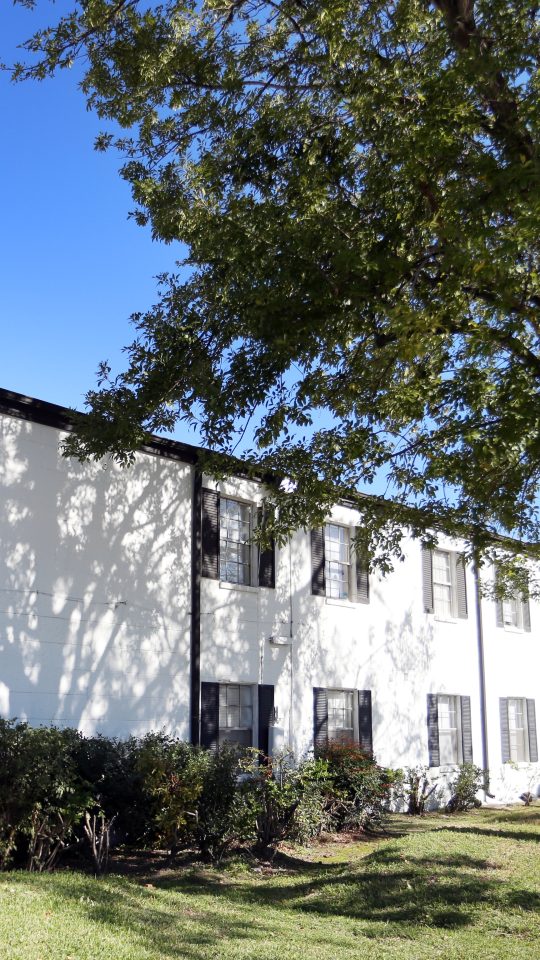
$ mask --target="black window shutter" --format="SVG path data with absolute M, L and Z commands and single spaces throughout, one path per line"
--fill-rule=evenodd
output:
M 219 738 L 219 683 L 202 682 L 201 687 L 201 746 L 214 749 L 218 746 Z
M 538 747 L 536 721 L 535 710 L 535 699 L 527 699 L 526 703 L 527 711 L 527 717 L 529 744 L 529 761 L 534 763 L 538 762 Z
M 438 722 L 438 701 L 437 694 L 427 694 L 427 714 L 428 736 L 428 745 L 429 767 L 440 767 L 440 761 L 439 739 Z
M 268 547 L 259 549 L 259 561 L 258 580 L 259 586 L 271 588 L 275 588 L 275 546 L 273 538 Z M 264 513 L 263 508 L 258 508 L 257 515 L 257 520 L 259 527 L 264 523 Z
M 327 747 L 328 740 L 328 707 L 327 692 L 325 688 L 314 688 L 314 751 L 316 756 Z
M 203 488 L 202 493 L 202 576 L 214 579 L 219 579 L 219 492 Z
M 369 603 L 369 572 L 367 558 L 360 552 L 356 552 L 356 602 Z
M 311 529 L 311 554 L 312 576 L 312 594 L 318 596 L 325 596 L 326 592 L 325 581 L 325 559 L 324 536 L 324 527 Z
M 457 614 L 459 618 L 468 618 L 466 583 L 466 568 L 464 558 L 462 554 L 458 554 L 456 558 L 455 572 L 456 576 Z
M 432 551 L 426 548 L 422 548 L 422 576 L 423 592 L 424 608 L 426 612 L 433 613 L 434 609 L 433 592 L 432 554 Z
M 529 599 L 527 598 L 522 601 L 522 611 L 523 629 L 527 632 L 531 632 L 530 608 Z
M 358 713 L 359 735 L 359 745 L 364 752 L 373 755 L 372 713 L 372 703 L 371 690 L 358 690 Z
M 270 751 L 270 741 L 269 732 L 273 717 L 274 703 L 274 685 L 260 684 L 258 687 L 258 748 L 267 758 Z
M 510 761 L 510 737 L 508 711 L 508 698 L 500 698 L 499 701 L 501 733 L 501 744 L 502 762 L 505 763 Z
M 461 708 L 462 750 L 464 763 L 473 763 L 472 727 L 471 708 L 470 696 L 463 696 L 460 698 Z

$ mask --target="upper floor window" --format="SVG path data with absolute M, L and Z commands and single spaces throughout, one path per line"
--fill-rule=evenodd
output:
M 521 594 L 516 594 L 496 600 L 496 618 L 497 626 L 506 628 L 512 630 L 523 630 L 530 633 L 531 628 L 529 600 L 522 597 Z
M 311 530 L 311 566 L 312 580 L 311 591 L 313 595 L 362 603 L 369 603 L 369 575 L 368 564 L 362 560 L 355 548 L 353 540 L 354 531 L 343 525 L 329 522 L 323 527 Z
M 219 511 L 220 531 L 220 579 L 227 582 L 247 585 L 251 585 L 252 569 L 252 509 L 250 505 L 234 500 L 221 497 Z
M 435 550 L 433 553 L 433 594 L 434 612 L 443 616 L 451 617 L 454 616 L 454 595 L 452 577 L 451 555 L 448 551 Z
M 349 599 L 350 589 L 350 559 L 349 532 L 347 528 L 334 524 L 325 524 L 325 572 L 326 596 L 342 599 Z
M 257 525 L 266 523 L 264 505 L 259 507 L 230 497 L 221 497 L 218 491 L 202 488 L 201 528 L 201 573 L 203 577 L 243 586 L 258 586 L 274 588 L 275 584 L 275 551 L 273 542 L 259 548 L 254 541 L 254 532 Z
M 422 549 L 422 567 L 424 606 L 426 611 L 435 614 L 443 619 L 468 618 L 467 607 L 466 576 L 464 558 L 460 553 L 453 551 L 436 549 L 432 550 Z

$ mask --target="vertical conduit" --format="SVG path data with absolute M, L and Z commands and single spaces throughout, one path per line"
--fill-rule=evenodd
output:
M 199 467 L 195 466 L 193 470 L 193 483 L 191 537 L 192 550 L 191 563 L 191 616 L 190 671 L 190 735 L 191 743 L 197 746 L 200 742 L 200 657 L 201 635 L 201 597 L 202 529 L 202 477 Z
M 484 774 L 484 783 L 483 788 L 485 801 L 490 795 L 488 734 L 487 719 L 486 686 L 483 628 L 481 602 L 481 593 L 478 569 L 478 558 L 475 557 L 474 565 L 475 597 L 477 632 L 478 664 L 479 678 L 480 708 L 482 746 L 482 766 Z

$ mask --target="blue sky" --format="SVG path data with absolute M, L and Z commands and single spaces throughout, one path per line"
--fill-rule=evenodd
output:
M 81 410 L 85 392 L 94 385 L 98 361 L 108 359 L 117 371 L 124 365 L 121 349 L 134 338 L 128 316 L 151 305 L 156 297 L 156 274 L 173 268 L 182 248 L 153 242 L 149 232 L 127 218 L 132 205 L 129 189 L 119 176 L 117 157 L 93 151 L 93 141 L 104 124 L 86 110 L 85 99 L 78 89 L 77 70 L 70 70 L 42 83 L 27 82 L 14 85 L 5 72 L 0 72 L 0 97 L 4 145 L 0 155 L 2 191 L 2 222 L 0 260 L 0 386 Z M 4 1 L 0 21 L 0 61 L 11 63 L 22 56 L 15 47 L 40 25 L 70 6 L 66 0 L 51 6 L 43 0 L 34 14 Z M 194 443 L 194 436 L 181 429 L 177 435 Z

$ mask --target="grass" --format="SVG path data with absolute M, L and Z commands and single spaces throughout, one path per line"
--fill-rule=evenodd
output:
M 504 811 L 482 810 L 458 817 L 430 816 L 424 819 L 392 818 L 386 838 L 352 844 L 332 843 L 290 852 L 268 868 L 236 860 L 219 869 L 198 866 L 144 876 L 109 876 L 100 880 L 67 870 L 43 876 L 16 872 L 0 875 L 0 960 L 222 960 L 298 960 L 396 958 L 460 960 L 539 959 L 540 925 L 539 861 L 540 811 L 535 807 Z

